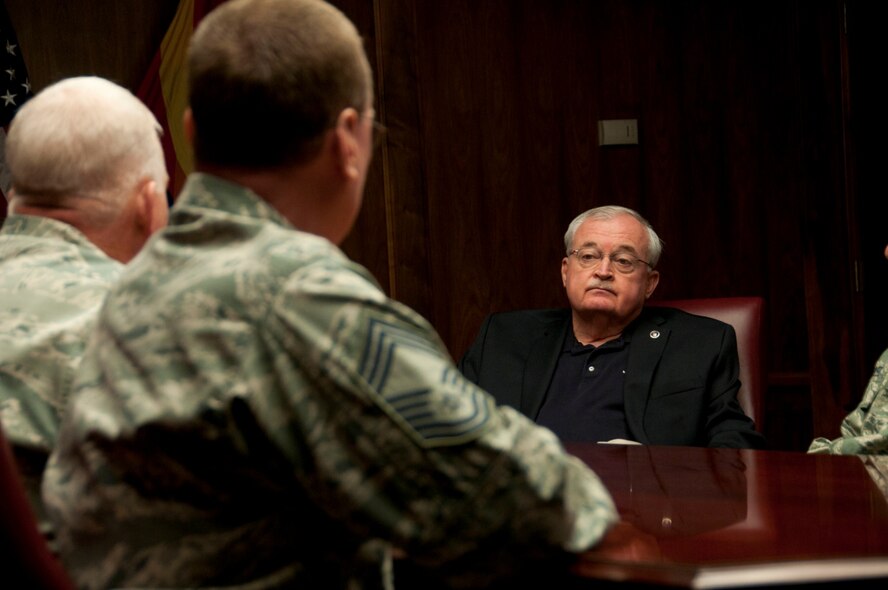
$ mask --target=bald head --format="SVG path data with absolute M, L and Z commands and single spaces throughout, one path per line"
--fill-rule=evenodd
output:
M 148 108 L 127 90 L 109 81 L 94 76 L 67 79 L 47 87 L 20 108 L 12 122 L 6 142 L 6 160 L 11 175 L 14 194 L 12 209 L 18 204 L 48 208 L 86 207 L 100 217 L 113 217 L 132 188 L 142 181 L 154 181 L 157 191 L 166 193 L 167 178 L 158 122 Z
M 166 191 L 168 179 L 160 137 L 160 126 L 150 110 L 127 90 L 109 81 L 94 76 L 67 79 L 47 87 L 22 106 L 13 119 L 6 142 L 6 159 L 12 182 L 9 210 L 11 214 L 43 216 L 66 223 L 76 228 L 109 256 L 123 262 L 130 260 L 141 248 L 153 232 L 167 223 Z

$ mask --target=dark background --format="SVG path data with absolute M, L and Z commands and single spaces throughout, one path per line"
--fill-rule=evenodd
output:
M 768 390 L 764 428 L 774 449 L 805 450 L 814 435 L 836 436 L 841 418 L 858 403 L 876 358 L 886 346 L 888 263 L 881 257 L 888 235 L 882 226 L 887 202 L 881 180 L 885 122 L 885 7 L 861 0 L 336 0 L 364 36 L 377 81 L 377 115 L 390 131 L 371 169 L 364 209 L 344 250 L 372 271 L 386 291 L 429 318 L 457 359 L 467 347 L 485 314 L 493 310 L 565 305 L 559 274 L 565 226 L 580 211 L 603 204 L 624 204 L 647 216 L 665 242 L 657 298 L 758 295 L 767 300 Z M 136 90 L 176 9 L 177 0 L 5 0 L 36 91 L 65 76 L 96 73 Z M 638 119 L 639 145 L 598 147 L 597 121 L 624 118 Z

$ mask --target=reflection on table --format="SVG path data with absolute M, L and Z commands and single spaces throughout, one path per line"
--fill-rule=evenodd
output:
M 614 497 L 623 520 L 600 546 L 584 555 L 574 571 L 583 578 L 699 588 L 733 587 L 798 583 L 851 581 L 883 587 L 888 578 L 888 503 L 861 458 L 768 451 L 576 444 L 567 447 L 598 473 Z

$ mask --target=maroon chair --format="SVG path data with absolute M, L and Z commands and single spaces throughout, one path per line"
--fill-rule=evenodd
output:
M 59 562 L 50 551 L 43 536 L 38 529 L 36 520 L 26 496 L 11 449 L 0 426 L 0 570 L 4 581 L 14 581 L 11 587 L 44 590 L 75 590 Z
M 725 298 L 710 298 L 652 301 L 647 305 L 677 308 L 693 314 L 713 318 L 731 325 L 736 332 L 739 358 L 741 387 L 738 393 L 738 399 L 746 414 L 754 421 L 759 432 L 763 432 L 765 380 L 765 369 L 763 365 L 764 333 L 764 300 L 760 297 L 727 297 Z

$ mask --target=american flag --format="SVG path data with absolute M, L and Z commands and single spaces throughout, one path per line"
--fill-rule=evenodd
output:
M 32 96 L 32 92 L 22 52 L 4 4 L 0 2 L 0 128 L 0 190 L 5 196 L 9 187 L 9 176 L 5 164 L 5 143 L 6 131 L 10 122 L 18 109 L 26 100 Z M 0 204 L 0 217 L 5 217 L 5 198 Z

